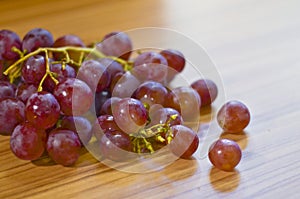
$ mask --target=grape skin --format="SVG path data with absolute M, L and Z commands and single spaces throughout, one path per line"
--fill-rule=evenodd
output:
M 99 144 L 101 153 L 105 158 L 115 161 L 123 161 L 127 159 L 128 157 L 128 152 L 132 150 L 131 140 L 130 139 L 129 135 L 121 131 L 115 130 L 117 131 L 107 131 L 102 137 Z
M 21 48 L 21 41 L 19 37 L 15 32 L 8 30 L 0 30 L 0 60 L 17 60 L 15 59 L 19 58 L 19 54 L 15 52 L 12 51 L 13 46 L 14 47 L 20 50 Z
M 241 149 L 237 143 L 231 140 L 227 139 L 219 139 L 212 144 L 209 149 L 209 153 L 208 155 L 211 162 L 215 167 L 221 170 L 228 171 L 232 171 L 239 163 L 241 159 L 242 155 Z
M 122 99 L 118 97 L 112 97 L 108 99 L 103 103 L 103 104 L 100 111 L 100 115 L 106 115 L 104 114 L 112 115 L 112 107 L 115 106 L 116 103 Z
M 37 86 L 32 84 L 22 83 L 20 84 L 19 84 L 16 90 L 16 98 L 17 98 L 26 104 L 27 101 L 30 96 L 38 90 Z
M 178 72 L 180 72 L 184 69 L 185 63 L 185 59 L 183 55 L 180 51 L 173 49 L 168 49 L 160 52 L 161 55 L 167 60 L 168 64 L 168 66 L 174 69 Z
M 10 147 L 13 153 L 19 158 L 25 160 L 35 160 L 39 158 L 43 153 L 45 149 L 46 139 L 46 133 L 44 130 L 36 128 L 36 126 L 31 124 L 27 122 L 20 124 L 14 129 L 14 130 L 11 136 L 10 141 Z
M 143 103 L 145 103 L 151 106 L 151 105 L 158 104 L 163 104 L 168 93 L 168 90 L 161 84 L 157 82 L 152 81 L 149 81 L 145 82 L 138 87 L 133 94 L 132 97 L 137 99 L 141 101 Z
M 100 92 L 102 91 L 109 86 L 111 80 L 111 76 L 110 75 L 106 70 L 104 66 L 100 62 L 93 60 L 88 60 L 83 62 L 78 72 L 77 77 L 79 79 L 87 83 L 92 90 L 93 91 Z
M 51 127 L 56 124 L 59 118 L 60 114 L 60 106 L 58 102 L 54 96 L 52 94 L 45 91 L 41 91 L 33 94 L 29 97 L 28 101 L 27 101 L 25 110 L 26 118 L 29 122 L 40 127 L 41 128 L 46 129 Z
M 246 105 L 241 102 L 236 100 L 233 100 L 226 103 L 222 106 L 218 112 L 217 117 L 218 124 L 219 124 L 222 129 L 226 132 L 233 133 L 238 133 L 242 131 L 249 124 L 250 120 L 250 113 Z
M 78 79 L 74 78 L 66 78 L 66 79 L 58 84 L 55 88 L 53 92 L 54 95 L 57 99 L 61 107 L 61 111 L 62 111 L 64 115 L 70 116 L 75 115 L 73 116 L 78 116 L 82 115 L 88 111 L 92 104 L 93 100 L 93 94 L 89 86 L 84 82 Z
M 9 97 L 13 97 L 11 98 L 15 97 L 15 87 L 14 85 L 9 83 L 9 82 L 2 80 L 0 80 L 0 99 L 1 99 Z
M 39 85 L 39 84 L 43 77 L 46 73 L 46 64 L 45 59 L 43 56 L 39 55 L 34 55 L 36 56 L 29 57 L 24 63 L 22 67 L 22 77 L 26 83 L 32 84 Z
M 132 49 L 132 44 L 131 40 L 127 34 L 123 32 L 119 32 L 115 31 L 117 32 L 112 32 L 105 35 L 102 41 L 96 45 L 97 49 L 103 53 L 108 56 L 112 56 L 119 57 L 125 60 L 128 60 L 130 56 Z
M 19 100 L 12 98 L 5 98 L 0 100 L 0 134 L 3 135 L 11 135 L 14 129 L 17 125 L 25 120 L 25 106 L 23 102 Z
M 86 117 L 74 116 L 66 116 L 62 118 L 61 123 L 61 128 L 70 130 L 78 134 L 79 137 L 83 145 L 88 144 L 92 136 L 92 126 L 88 119 L 84 118 Z
M 34 51 L 41 47 L 51 47 L 53 44 L 54 43 L 52 34 L 47 30 L 40 28 L 36 28 L 31 30 L 24 36 L 24 37 L 22 41 L 22 50 L 25 51 L 27 52 L 25 53 L 29 53 Z
M 55 162 L 64 166 L 69 166 L 74 165 L 78 158 L 79 158 L 80 154 L 81 145 L 80 140 L 77 134 L 70 130 L 60 129 L 53 129 L 49 134 L 46 147 L 49 155 Z
M 132 98 L 124 98 L 117 102 L 115 106 L 112 107 L 113 116 L 117 125 L 118 125 L 120 129 L 126 133 L 135 133 L 137 132 L 144 127 L 147 121 L 147 111 L 143 105 L 140 101 Z
M 218 94 L 218 89 L 216 85 L 212 80 L 208 79 L 199 79 L 191 84 L 191 87 L 196 90 L 199 95 L 201 98 L 201 106 L 203 107 L 211 104 L 216 98 Z
M 169 146 L 171 152 L 178 157 L 186 159 L 190 158 L 196 151 L 198 147 L 199 143 L 199 139 L 196 133 L 191 129 L 185 126 L 181 125 L 175 125 L 171 127 L 171 132 L 173 133 L 173 137 L 174 137 L 170 143 Z
M 101 140 L 102 136 L 108 131 L 117 131 L 115 130 L 121 131 L 121 130 L 115 122 L 115 121 L 112 115 L 102 115 L 98 117 L 94 124 L 93 129 L 93 133 L 97 139 L 97 140 Z

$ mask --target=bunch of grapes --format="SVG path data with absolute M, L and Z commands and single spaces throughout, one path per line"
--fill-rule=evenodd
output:
M 0 135 L 10 135 L 10 144 L 12 152 L 19 158 L 25 160 L 35 160 L 46 154 L 57 163 L 66 166 L 73 165 L 79 157 L 81 148 L 92 142 L 99 147 L 102 157 L 115 161 L 122 161 L 127 159 L 126 152 L 131 152 L 139 154 L 154 153 L 164 147 L 168 147 L 171 153 L 181 158 L 190 158 L 196 151 L 199 145 L 199 138 L 196 132 L 192 129 L 191 125 L 199 125 L 200 109 L 205 106 L 210 106 L 217 97 L 218 89 L 215 83 L 209 79 L 198 79 L 188 86 L 184 87 L 170 88 L 170 83 L 185 67 L 185 56 L 179 51 L 174 49 L 134 51 L 132 41 L 125 32 L 113 32 L 104 36 L 101 42 L 86 46 L 78 36 L 72 35 L 65 35 L 54 40 L 50 32 L 41 28 L 30 30 L 21 41 L 17 34 L 9 30 L 0 30 L 0 37 Z M 217 118 L 220 125 L 225 131 L 234 132 L 241 132 L 248 124 L 251 117 L 246 106 L 237 101 L 233 101 L 224 105 L 219 112 Z M 213 145 L 209 153 L 209 157 L 215 166 L 224 170 L 229 170 L 235 167 L 240 160 L 227 163 L 216 161 L 223 159 L 232 159 L 233 155 L 236 160 L 241 158 L 241 154 L 236 156 L 240 151 L 232 149 L 229 142 L 221 142 Z M 220 147 L 224 149 L 224 157 L 219 156 Z

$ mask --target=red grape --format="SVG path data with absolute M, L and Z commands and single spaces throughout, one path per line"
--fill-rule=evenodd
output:
M 130 139 L 129 135 L 123 132 L 117 130 L 115 131 L 107 131 L 102 137 L 99 144 L 101 153 L 105 158 L 115 161 L 123 161 L 127 159 L 128 157 L 128 152 L 132 150 L 131 140 Z
M 28 121 L 34 125 L 39 126 L 39 128 L 47 129 L 55 125 L 59 118 L 60 114 L 60 106 L 58 102 L 54 96 L 52 94 L 45 91 L 41 91 L 33 94 L 28 98 L 25 110 L 26 118 Z
M 101 113 L 100 114 L 101 110 L 101 109 L 104 103 L 109 99 L 111 99 L 111 93 L 109 91 L 105 90 L 104 91 L 98 92 L 95 93 L 95 103 L 94 101 L 95 111 L 95 112 L 98 117 Z
M 112 97 L 108 99 L 103 103 L 103 104 L 100 111 L 100 115 L 104 115 L 107 114 L 112 115 L 112 107 L 115 106 L 116 103 L 122 99 L 118 97 Z
M 103 53 L 108 56 L 112 56 L 119 57 L 125 60 L 128 60 L 130 56 L 132 49 L 132 44 L 131 40 L 127 34 L 123 32 L 112 32 L 106 35 L 105 35 L 102 41 L 102 42 L 97 44 L 97 49 Z
M 231 140 L 225 139 L 219 139 L 212 144 L 209 149 L 209 159 L 213 165 L 219 169 L 226 171 L 231 171 L 237 166 L 241 159 L 242 155 L 241 149 L 237 143 Z
M 43 153 L 45 149 L 46 138 L 47 136 L 45 131 L 41 129 L 39 129 L 34 125 L 31 124 L 27 122 L 24 123 L 20 124 L 14 129 L 14 130 L 11 136 L 10 141 L 10 147 L 13 153 L 19 158 L 25 160 L 35 160 L 39 158 Z
M 151 111 L 151 109 L 150 108 L 149 115 L 151 121 L 149 125 L 150 126 L 158 124 L 165 124 L 168 120 L 169 122 L 169 126 L 180 125 L 183 123 L 182 118 L 180 114 L 177 110 L 170 108 L 165 108 L 161 107 L 161 108 Z M 176 117 L 175 119 L 171 119 L 171 116 L 173 116 L 176 115 Z
M 85 47 L 85 45 L 81 39 L 78 36 L 69 34 L 68 35 L 64 35 L 58 38 L 54 41 L 53 47 L 57 48 L 60 47 L 70 46 L 81 47 Z M 70 59 L 77 61 L 79 61 L 80 55 L 80 53 L 78 52 L 77 52 L 72 51 L 68 52 Z M 53 53 L 53 56 L 55 60 L 60 60 L 66 57 L 65 56 L 63 53 Z
M 21 41 L 18 35 L 12 31 L 8 30 L 0 30 L 0 60 L 16 60 L 19 56 L 19 54 L 15 52 L 12 51 L 12 48 L 15 47 L 20 50 L 21 48 Z
M 133 93 L 140 84 L 140 81 L 134 76 L 129 72 L 125 72 L 127 73 L 118 73 L 116 74 L 114 79 L 111 84 L 111 90 L 112 96 L 122 98 L 131 97 Z
M 61 128 L 66 129 L 68 129 L 78 134 L 80 139 L 83 144 L 87 144 L 90 140 L 92 136 L 92 126 L 88 119 L 78 116 L 66 116 L 62 118 L 61 123 Z
M 131 70 L 132 74 L 142 82 L 151 80 L 159 82 L 165 84 L 167 80 L 167 76 L 168 70 L 167 61 L 163 56 L 158 53 L 154 52 L 144 52 L 137 57 L 134 62 L 134 68 Z
M 156 104 L 163 104 L 165 101 L 166 96 L 167 98 L 168 91 L 163 85 L 157 82 L 152 81 L 148 81 L 146 82 L 145 82 L 138 87 L 133 94 L 132 97 L 138 99 L 143 103 L 145 103 L 151 106 L 151 105 Z
M 168 66 L 172 68 L 178 72 L 180 72 L 184 69 L 185 63 L 185 59 L 183 55 L 180 51 L 173 49 L 168 49 L 160 52 L 161 55 L 167 60 L 168 64 Z
M 206 106 L 211 104 L 216 98 L 218 93 L 218 89 L 216 85 L 212 80 L 208 79 L 199 79 L 191 84 L 191 87 L 197 91 L 201 98 L 201 106 Z
M 127 133 L 135 133 L 139 131 L 140 129 L 144 127 L 147 122 L 147 111 L 143 105 L 140 101 L 132 98 L 124 98 L 117 102 L 115 106 L 112 107 L 113 116 L 117 125 L 119 126 L 121 130 Z
M 69 77 L 70 78 L 75 78 L 76 76 L 76 72 L 74 68 L 66 64 L 64 70 L 61 64 L 51 64 L 50 67 L 50 71 L 56 74 L 55 78 L 60 82 L 64 80 L 64 79 Z M 54 92 L 53 91 L 56 85 L 54 81 L 52 80 L 50 76 L 47 76 L 43 84 L 44 91 L 45 90 L 46 90 L 50 92 Z
M 105 67 L 107 71 L 111 76 L 113 78 L 116 74 L 120 72 L 121 73 L 125 73 L 125 71 L 122 65 L 116 61 L 112 60 L 114 59 L 108 58 L 100 58 L 102 59 L 98 59 L 98 63 L 99 62 Z
M 23 51 L 26 51 L 26 53 L 29 53 L 34 51 L 41 47 L 51 47 L 53 44 L 54 43 L 52 34 L 47 30 L 40 28 L 36 28 L 31 30 L 24 36 L 22 43 L 22 47 Z
M 2 80 L 0 80 L 0 99 L 2 99 L 8 97 L 13 97 L 11 98 L 15 97 L 15 87 L 14 85 L 9 83 L 9 82 Z
M 14 131 L 13 130 L 17 125 L 25 120 L 25 106 L 23 102 L 19 100 L 11 98 L 5 98 L 0 100 L 0 134 L 5 135 L 12 135 L 10 134 Z
M 37 92 L 38 89 L 36 85 L 32 84 L 22 83 L 20 84 L 19 84 L 16 90 L 16 96 L 17 98 L 25 103 L 26 103 L 28 99 L 33 93 Z
M 83 62 L 78 72 L 77 77 L 79 79 L 87 83 L 93 91 L 100 92 L 102 91 L 109 86 L 111 80 L 111 76 L 110 75 L 106 70 L 104 66 L 100 62 L 93 60 L 88 60 Z
M 178 157 L 187 159 L 191 157 L 196 151 L 198 147 L 199 143 L 199 139 L 196 133 L 191 129 L 185 126 L 181 125 L 176 125 L 171 127 L 171 133 L 172 131 L 174 137 L 170 143 L 169 146 L 172 153 Z
M 70 130 L 60 129 L 53 129 L 49 134 L 46 147 L 47 147 L 47 151 L 49 155 L 55 162 L 64 166 L 70 166 L 74 164 L 77 160 L 79 158 L 80 154 L 81 145 L 80 140 L 77 134 Z
M 106 133 L 108 131 L 117 131 L 115 130 L 121 131 L 121 130 L 117 125 L 114 120 L 113 116 L 109 115 L 102 115 L 98 117 L 94 124 L 93 129 L 93 133 L 98 140 L 102 140 L 101 139 L 104 133 Z
M 220 126 L 225 132 L 236 133 L 240 132 L 249 124 L 250 120 L 250 113 L 246 105 L 241 102 L 236 100 L 232 100 L 223 105 L 219 111 L 218 112 L 217 116 L 217 120 Z
M 43 56 L 39 55 L 35 55 L 28 58 L 24 63 L 22 69 L 22 76 L 24 80 L 26 83 L 38 85 L 46 73 L 46 66 L 45 59 Z
M 71 115 L 77 116 L 81 115 L 87 112 L 91 106 L 93 101 L 93 94 L 89 86 L 84 82 L 78 79 L 74 78 L 66 78 L 65 80 L 61 82 L 57 85 L 56 86 L 53 92 L 54 95 L 57 99 L 61 107 L 61 111 L 62 111 L 64 115 L 73 116 Z

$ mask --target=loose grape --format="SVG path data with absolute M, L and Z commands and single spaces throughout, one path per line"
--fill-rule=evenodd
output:
M 185 126 L 181 125 L 176 125 L 171 127 L 171 131 L 173 135 L 173 138 L 169 145 L 171 152 L 178 157 L 186 159 L 191 157 L 196 151 L 198 147 L 199 143 L 199 139 L 196 133 L 191 129 Z
M 14 47 L 20 50 L 21 48 L 21 41 L 18 35 L 12 31 L 8 30 L 0 30 L 0 60 L 16 60 L 19 56 L 19 54 L 11 50 Z
M 236 133 L 240 132 L 249 124 L 250 120 L 250 113 L 246 105 L 241 102 L 236 100 L 232 100 L 223 105 L 219 111 L 218 112 L 217 116 L 217 120 L 220 126 L 225 132 Z
M 66 78 L 65 80 L 61 82 L 57 85 L 56 86 L 53 92 L 54 95 L 57 99 L 61 107 L 61 111 L 62 111 L 64 115 L 73 116 L 71 115 L 78 116 L 79 116 L 87 112 L 91 106 L 93 101 L 93 94 L 89 86 L 84 82 L 78 79 L 74 78 Z
M 3 135 L 11 135 L 14 129 L 17 125 L 25 120 L 25 106 L 23 102 L 19 100 L 11 98 L 5 98 L 0 100 L 0 134 Z
M 13 153 L 19 158 L 25 160 L 35 160 L 39 158 L 43 153 L 45 149 L 46 137 L 46 133 L 43 129 L 38 129 L 36 126 L 31 124 L 27 122 L 20 124 L 14 129 L 14 130 L 11 136 L 10 141 L 10 147 Z
M 55 162 L 64 166 L 69 166 L 74 165 L 78 158 L 79 158 L 80 154 L 81 145 L 80 140 L 77 134 L 70 130 L 60 129 L 53 129 L 49 134 L 46 147 L 49 155 Z
M 242 155 L 241 149 L 237 143 L 231 140 L 227 139 L 219 139 L 212 144 L 209 149 L 209 159 L 213 165 L 219 169 L 226 171 L 231 171 L 237 166 L 241 159 Z
M 201 107 L 209 105 L 216 99 L 218 93 L 218 89 L 216 85 L 212 80 L 208 79 L 199 79 L 191 84 L 191 87 L 197 91 L 201 98 Z

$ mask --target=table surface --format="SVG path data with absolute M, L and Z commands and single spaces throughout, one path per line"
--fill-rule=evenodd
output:
M 67 167 L 53 164 L 46 159 L 30 162 L 17 159 L 9 150 L 9 137 L 0 136 L 0 198 L 93 198 L 221 198 L 299 198 L 300 176 L 300 137 L 299 133 L 300 103 L 300 62 L 299 58 L 300 46 L 300 17 L 299 10 L 300 4 L 298 0 L 279 1 L 267 0 L 258 1 L 226 0 L 207 1 L 201 0 L 129 0 L 125 1 L 117 0 L 108 1 L 96 0 L 74 1 L 75 0 L 51 1 L 36 0 L 18 1 L 2 0 L 0 8 L 0 29 L 12 29 L 22 37 L 32 28 L 41 27 L 50 30 L 56 38 L 65 34 L 74 34 L 80 36 L 85 43 L 99 41 L 106 33 L 117 30 L 126 31 L 136 28 L 151 27 L 167 28 L 179 32 L 205 48 L 221 77 L 226 99 L 237 99 L 245 102 L 250 109 L 252 117 L 250 124 L 243 133 L 234 135 L 223 134 L 219 128 L 212 134 L 236 140 L 243 150 L 243 158 L 234 172 L 224 172 L 212 167 L 207 158 L 196 155 L 190 160 L 181 159 L 158 171 L 146 173 L 130 173 L 111 168 L 99 162 L 89 152 L 83 152 L 75 166 Z M 203 116 L 216 113 L 219 104 L 214 104 L 210 113 L 204 111 Z M 203 126 L 207 125 L 203 118 Z

